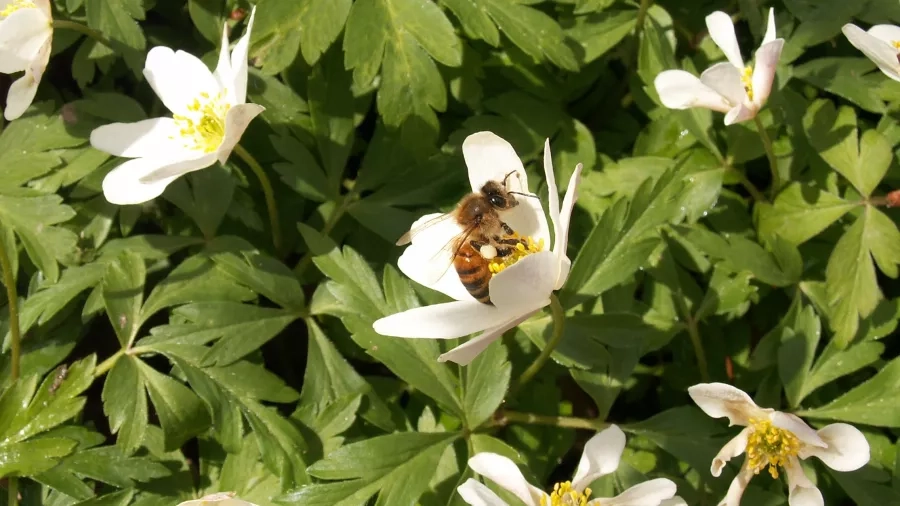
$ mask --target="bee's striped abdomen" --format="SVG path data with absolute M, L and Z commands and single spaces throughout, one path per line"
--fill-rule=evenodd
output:
M 477 300 L 482 303 L 491 304 L 489 293 L 489 282 L 491 278 L 491 273 L 488 266 L 488 261 L 483 258 L 480 253 L 473 248 L 470 243 L 466 243 L 458 250 L 454 260 L 454 266 L 461 281 L 468 292 Z

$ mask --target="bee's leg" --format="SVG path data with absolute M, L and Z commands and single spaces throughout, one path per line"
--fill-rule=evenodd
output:
M 496 256 L 499 257 L 505 257 L 509 255 L 513 252 L 513 248 L 506 247 L 508 248 L 498 248 L 496 249 L 497 253 Z
M 520 243 L 525 243 L 524 239 L 518 238 L 503 238 L 496 236 L 492 239 L 498 244 L 514 246 Z
M 514 230 L 506 223 L 501 221 L 500 225 L 503 230 L 506 234 L 511 236 L 515 234 Z

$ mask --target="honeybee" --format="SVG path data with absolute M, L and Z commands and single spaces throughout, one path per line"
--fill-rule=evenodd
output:
M 396 245 L 404 245 L 411 242 L 412 238 L 427 229 L 448 219 L 453 219 L 462 231 L 450 240 L 435 256 L 448 252 L 451 258 L 442 260 L 448 264 L 440 273 L 440 277 L 453 265 L 466 291 L 481 303 L 492 305 L 489 294 L 489 282 L 491 278 L 490 261 L 498 257 L 502 258 L 510 255 L 519 243 L 525 243 L 524 239 L 519 238 L 513 228 L 502 219 L 500 213 L 514 208 L 520 204 L 514 195 L 538 198 L 536 196 L 508 190 L 506 184 L 510 176 L 517 171 L 512 171 L 506 175 L 502 181 L 490 180 L 484 183 L 478 192 L 469 193 L 461 199 L 453 211 L 425 222 L 407 232 L 397 241 Z

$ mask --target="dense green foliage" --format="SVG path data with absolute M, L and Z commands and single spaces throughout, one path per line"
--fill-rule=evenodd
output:
M 628 433 L 628 446 L 617 472 L 595 482 L 595 494 L 609 496 L 648 478 L 669 477 L 690 505 L 717 505 L 741 463 L 736 458 L 718 480 L 710 477 L 709 462 L 737 430 L 706 416 L 688 397 L 686 387 L 708 381 L 730 383 L 750 393 L 759 405 L 799 414 L 815 428 L 840 420 L 860 428 L 871 446 L 870 463 L 856 472 L 838 473 L 811 459 L 803 464 L 829 504 L 900 505 L 900 363 L 897 323 L 900 318 L 900 214 L 886 195 L 900 185 L 900 83 L 885 76 L 840 33 L 843 24 L 900 23 L 900 3 L 895 0 L 754 2 L 591 0 L 259 0 L 252 32 L 247 101 L 266 106 L 239 141 L 246 153 L 175 180 L 161 197 L 139 205 L 113 206 L 100 190 L 104 176 L 124 160 L 90 147 L 90 131 L 108 123 L 168 115 L 141 72 L 148 49 L 161 45 L 190 52 L 214 68 L 224 25 L 242 35 L 251 4 L 242 0 L 52 0 L 54 19 L 82 23 L 91 32 L 57 23 L 50 61 L 31 109 L 0 132 L 0 240 L 16 279 L 17 307 L 3 294 L 0 312 L 0 484 L 17 486 L 23 505 L 166 506 L 214 492 L 231 491 L 258 505 L 462 505 L 455 487 L 474 475 L 465 463 L 474 452 L 491 451 L 511 457 L 531 481 L 546 488 L 571 476 L 586 440 L 609 422 Z M 532 190 L 546 200 L 542 149 L 548 137 L 561 193 L 577 163 L 585 165 L 568 240 L 572 275 L 557 294 L 566 313 L 565 334 L 549 360 L 526 387 L 509 389 L 542 351 L 554 327 L 549 307 L 508 332 L 467 367 L 436 359 L 463 340 L 404 339 L 376 334 L 371 323 L 394 312 L 450 299 L 406 279 L 397 268 L 397 240 L 421 214 L 449 210 L 469 189 L 460 145 L 467 135 L 486 129 L 510 141 L 525 164 Z M 784 45 L 772 94 L 756 121 L 724 126 L 723 114 L 703 109 L 671 110 L 660 104 L 653 78 L 668 68 L 699 72 L 724 57 L 706 34 L 704 16 L 718 9 L 733 15 L 745 59 L 762 39 L 770 6 Z M 761 472 L 744 495 L 744 505 L 787 505 L 785 484 Z M 272 182 L 278 217 L 273 231 L 254 159 Z M 772 142 L 778 178 L 773 178 L 757 125 L 763 125 Z M 12 361 L 15 325 L 21 329 L 21 374 L 14 381 Z

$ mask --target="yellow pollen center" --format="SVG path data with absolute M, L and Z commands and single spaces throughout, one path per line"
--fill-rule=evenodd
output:
M 187 107 L 188 111 L 185 115 L 176 114 L 172 117 L 178 125 L 180 134 L 185 143 L 185 147 L 207 153 L 216 151 L 223 141 L 225 133 L 225 122 L 226 114 L 231 106 L 225 99 L 225 91 L 221 91 L 216 95 L 211 97 L 208 93 L 203 92 Z
M 502 257 L 497 256 L 490 260 L 488 266 L 491 273 L 496 274 L 506 269 L 528 255 L 542 251 L 544 247 L 544 239 L 539 239 L 536 243 L 532 237 L 521 237 L 517 234 L 513 234 L 510 238 L 520 239 L 520 242 L 516 244 L 508 255 Z
M 752 101 L 753 99 L 753 94 L 752 77 L 753 71 L 752 67 L 748 65 L 742 70 L 741 80 L 749 100 Z
M 892 41 L 891 43 L 895 49 L 896 49 L 900 50 L 900 40 L 895 40 L 897 41 Z
M 778 466 L 784 467 L 789 458 L 797 456 L 800 449 L 800 443 L 797 437 L 789 431 L 776 427 L 767 419 L 750 419 L 750 426 L 752 430 L 748 438 L 746 450 L 748 467 L 756 474 L 768 466 L 769 474 L 776 479 L 779 477 Z
M 556 483 L 549 497 L 549 503 L 547 497 L 542 497 L 540 506 L 586 506 L 592 491 L 588 488 L 581 492 L 572 488 L 571 482 L 567 481 L 566 482 Z
M 32 0 L 12 0 L 4 9 L 0 10 L 0 18 L 6 18 L 14 12 L 21 9 L 30 8 L 37 8 L 37 7 Z

